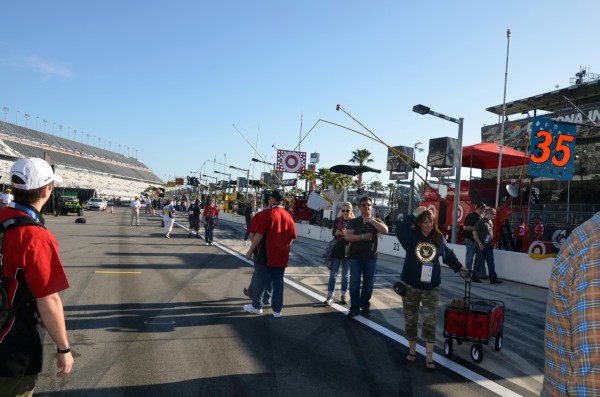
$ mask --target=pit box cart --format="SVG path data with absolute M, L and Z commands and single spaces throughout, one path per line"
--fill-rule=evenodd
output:
M 453 354 L 453 339 L 459 344 L 463 342 L 470 342 L 474 343 L 471 348 L 471 358 L 476 364 L 483 361 L 483 344 L 487 345 L 493 336 L 495 340 L 494 347 L 496 351 L 500 351 L 502 346 L 505 306 L 504 302 L 497 300 L 471 300 L 471 280 L 474 272 L 470 271 L 461 276 L 465 279 L 465 287 L 464 300 L 456 299 L 445 308 L 444 321 L 444 353 L 449 360 Z

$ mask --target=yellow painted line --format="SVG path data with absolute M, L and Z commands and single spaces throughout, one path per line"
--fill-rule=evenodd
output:
M 140 274 L 143 272 L 137 272 L 119 271 L 95 271 L 96 274 Z

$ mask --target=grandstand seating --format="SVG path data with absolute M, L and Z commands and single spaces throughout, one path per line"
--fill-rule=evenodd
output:
M 145 190 L 149 185 L 160 186 L 165 185 L 151 170 L 137 159 L 96 147 L 9 123 L 0 121 L 0 182 L 7 183 L 9 170 L 15 159 L 25 157 L 50 158 L 50 162 L 55 166 L 57 173 L 64 177 L 63 187 L 72 187 L 90 189 L 96 189 L 99 195 L 106 196 L 134 196 Z

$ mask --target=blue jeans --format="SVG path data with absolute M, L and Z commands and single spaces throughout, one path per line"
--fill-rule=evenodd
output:
M 268 279 L 266 282 L 266 286 L 262 293 L 258 294 L 257 298 L 261 301 L 261 306 L 271 302 L 273 291 L 273 284 L 271 278 L 270 273 L 267 272 Z M 252 275 L 250 284 L 248 288 L 248 294 L 250 299 L 254 300 L 254 296 L 256 289 L 255 284 L 256 286 L 257 268 L 256 262 L 254 259 L 254 271 Z M 263 278 L 263 275 L 259 276 Z
M 465 238 L 464 242 L 465 242 L 466 251 L 465 266 L 470 270 L 474 270 L 474 259 L 478 250 L 478 246 L 474 240 L 469 238 Z M 486 267 L 482 265 L 480 271 L 478 274 L 479 277 L 486 275 Z
M 495 271 L 495 266 L 493 250 L 493 245 L 484 245 L 483 251 L 478 248 L 476 251 L 475 268 L 474 270 L 479 273 L 480 270 L 485 271 L 485 264 L 486 262 L 489 270 L 490 281 L 495 281 L 498 279 L 497 275 Z
M 285 268 L 281 267 L 269 267 L 265 265 L 256 264 L 255 267 L 254 293 L 252 295 L 252 306 L 257 309 L 262 308 L 263 295 L 268 283 L 269 277 L 272 282 L 272 295 L 271 306 L 274 312 L 281 312 L 283 305 L 283 298 L 284 278 Z
M 349 280 L 350 276 L 348 260 L 347 259 L 343 259 L 331 258 L 331 267 L 329 280 L 328 287 L 328 297 L 334 295 L 336 281 L 340 266 L 341 264 L 342 270 L 341 291 L 341 295 L 344 296 L 348 289 Z
M 213 236 L 214 224 L 210 223 L 205 223 L 205 241 L 209 243 L 212 243 L 213 241 Z
M 350 271 L 350 294 L 351 302 L 350 313 L 354 314 L 358 314 L 360 309 L 370 309 L 370 299 L 372 295 L 375 278 L 376 263 L 377 259 L 376 256 L 368 259 L 348 259 Z M 361 277 L 362 279 L 362 291 L 361 288 Z

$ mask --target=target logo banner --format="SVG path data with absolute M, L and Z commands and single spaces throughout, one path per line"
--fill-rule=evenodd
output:
M 306 152 L 291 151 L 285 150 L 277 150 L 277 157 L 276 170 L 279 171 L 293 173 L 304 174 L 306 167 Z

